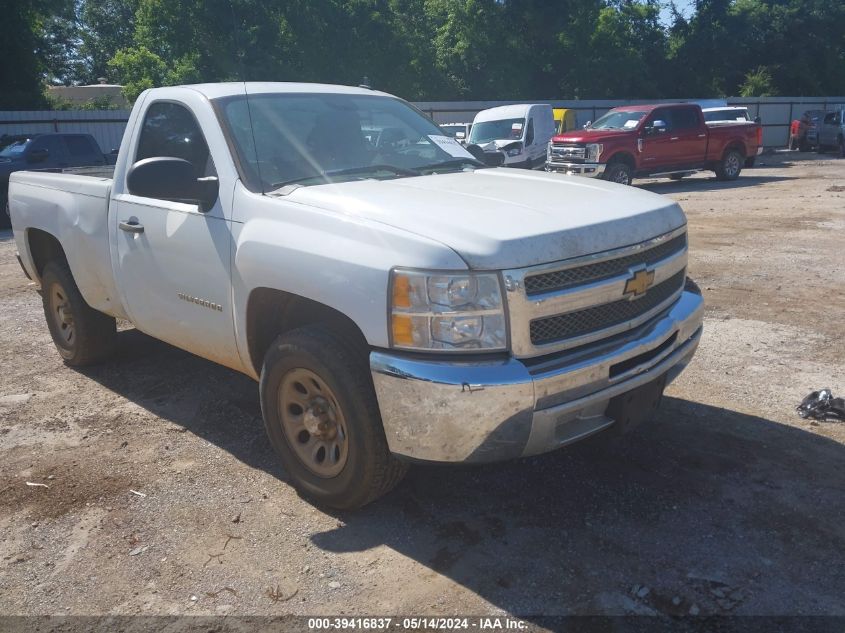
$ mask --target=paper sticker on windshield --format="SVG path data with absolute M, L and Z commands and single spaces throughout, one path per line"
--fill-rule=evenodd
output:
M 626 129 L 630 129 L 636 127 L 639 122 L 639 120 L 628 120 L 624 123 L 623 128 Z
M 458 158 L 474 158 L 455 138 L 441 135 L 428 135 L 428 137 L 432 142 L 451 156 Z

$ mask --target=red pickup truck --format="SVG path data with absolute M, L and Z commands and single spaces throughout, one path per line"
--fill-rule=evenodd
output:
M 736 180 L 744 166 L 750 166 L 762 149 L 762 128 L 758 122 L 740 122 L 723 125 L 706 125 L 700 106 L 693 104 L 657 104 L 619 107 L 611 110 L 586 128 L 554 136 L 549 145 L 546 170 L 600 178 L 623 184 L 630 184 L 633 178 L 666 176 L 677 180 L 698 170 L 713 170 L 720 180 Z

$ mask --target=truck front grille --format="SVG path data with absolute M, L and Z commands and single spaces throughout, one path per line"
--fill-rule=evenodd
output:
M 665 258 L 682 251 L 686 246 L 686 234 L 681 234 L 674 238 L 659 244 L 648 250 L 615 259 L 608 260 L 582 266 L 529 276 L 525 278 L 525 292 L 530 296 L 553 291 L 557 291 L 609 278 L 626 273 L 629 268 L 641 264 L 652 265 Z
M 633 300 L 625 299 L 547 318 L 532 321 L 530 325 L 531 342 L 535 345 L 542 345 L 568 338 L 572 338 L 625 323 L 647 313 L 663 303 L 685 285 L 685 269 L 667 280 L 649 289 L 643 297 Z
M 572 162 L 581 163 L 585 161 L 586 151 L 585 145 L 557 143 L 553 143 L 551 149 L 551 154 L 550 159 L 553 161 Z
M 688 257 L 686 227 L 679 228 L 643 242 L 595 254 L 526 268 L 503 271 L 508 303 L 511 346 L 513 354 L 519 358 L 533 358 L 594 343 L 613 337 L 656 318 L 668 309 L 683 291 Z

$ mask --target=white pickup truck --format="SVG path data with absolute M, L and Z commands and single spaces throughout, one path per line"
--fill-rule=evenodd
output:
M 686 279 L 687 241 L 685 216 L 677 204 L 661 196 L 611 183 L 484 166 L 413 107 L 394 96 L 365 89 L 313 84 L 233 83 L 161 88 L 144 91 L 133 107 L 112 177 L 107 174 L 16 172 L 10 177 L 10 211 L 21 265 L 40 290 L 48 327 L 61 356 L 73 367 L 105 360 L 118 343 L 115 318 L 127 319 L 144 333 L 258 379 L 266 432 L 301 494 L 338 509 L 359 507 L 393 488 L 411 461 L 489 462 L 549 451 L 610 427 L 624 428 L 650 416 L 665 387 L 690 361 L 701 337 L 703 306 L 699 291 Z

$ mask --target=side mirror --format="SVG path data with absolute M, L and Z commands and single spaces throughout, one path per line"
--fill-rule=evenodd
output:
M 592 123 L 591 119 L 584 124 L 583 129 L 589 129 Z
M 49 156 L 49 150 L 45 148 L 41 148 L 28 151 L 26 159 L 30 163 L 38 163 L 46 161 Z
M 465 139 L 466 134 L 464 133 L 466 132 L 456 132 L 455 137 L 456 139 L 460 140 Z
M 654 120 L 646 129 L 646 133 L 651 135 L 666 132 L 667 127 L 667 123 L 662 120 Z
M 129 193 L 139 196 L 181 202 L 198 203 L 201 212 L 207 212 L 212 208 L 217 199 L 219 191 L 219 183 L 217 177 L 196 178 L 193 165 L 184 159 L 169 157 L 153 157 L 136 162 L 127 172 L 127 186 Z
M 501 151 L 491 152 L 485 152 L 478 144 L 470 144 L 466 146 L 467 150 L 473 157 L 487 165 L 493 167 L 497 167 L 504 164 L 504 155 Z

